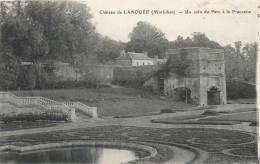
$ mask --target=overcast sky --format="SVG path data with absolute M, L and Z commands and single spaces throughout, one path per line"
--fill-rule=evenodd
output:
M 108 36 L 112 39 L 125 42 L 129 41 L 128 35 L 132 30 L 138 21 L 146 21 L 154 25 L 159 28 L 165 33 L 168 40 L 172 41 L 176 39 L 179 34 L 185 38 L 194 32 L 201 32 L 206 34 L 209 39 L 216 41 L 223 46 L 229 44 L 233 45 L 234 41 L 241 41 L 244 43 L 251 43 L 257 41 L 257 8 L 258 4 L 257 0 L 248 0 L 244 1 L 240 0 L 212 0 L 208 1 L 202 0 L 86 0 L 87 5 L 91 8 L 91 13 L 94 17 L 92 21 L 96 26 L 97 30 L 100 34 Z M 175 11 L 176 15 L 155 15 L 147 14 L 143 15 L 139 14 L 137 15 L 121 14 L 100 14 L 100 10 L 107 11 L 113 11 L 117 12 L 119 10 L 123 11 L 126 10 L 143 10 L 143 9 L 151 11 L 152 10 L 164 10 Z M 211 12 L 212 9 L 221 11 L 224 10 L 237 10 L 242 11 L 246 10 L 251 11 L 251 14 L 183 14 L 177 12 L 184 12 L 184 10 L 189 10 L 192 12 L 198 10 L 203 11 L 208 10 Z

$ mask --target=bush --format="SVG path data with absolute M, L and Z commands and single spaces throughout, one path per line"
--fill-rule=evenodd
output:
M 42 113 L 38 114 L 28 113 L 20 113 L 22 114 L 14 115 L 0 115 L 0 121 L 3 121 L 5 123 L 16 121 L 26 121 L 28 122 L 33 121 L 33 122 L 38 120 L 59 121 L 63 121 L 68 122 L 68 118 L 67 115 L 63 114 L 55 113 Z
M 241 99 L 248 98 L 256 98 L 256 86 L 234 80 L 230 79 L 228 79 L 226 80 L 227 98 L 230 99 L 236 99 L 243 98 Z
M 249 126 L 258 126 L 258 122 L 256 121 L 252 121 L 250 125 L 249 123 Z
M 208 111 L 206 111 L 201 115 L 206 115 L 213 116 L 218 115 L 220 114 L 216 111 L 206 110 Z
M 166 109 L 163 109 L 159 112 L 162 113 L 175 113 L 175 111 L 174 110 L 169 108 L 164 108 Z
M 134 67 L 124 68 L 116 68 L 114 71 L 114 79 L 111 83 L 115 85 L 119 85 L 127 87 L 138 88 L 142 88 L 144 83 L 146 79 L 148 74 L 149 74 L 148 72 L 154 69 L 151 68 L 151 70 L 149 69 L 150 67 L 148 66 L 148 70 L 144 70 L 147 69 L 147 68 L 143 67 L 138 69 Z
M 239 122 L 237 121 L 202 121 L 186 120 L 182 120 L 184 121 L 180 120 L 179 121 L 171 120 L 173 121 L 169 120 L 164 121 L 159 119 L 157 120 L 156 118 L 155 120 L 151 120 L 151 123 L 155 123 L 168 124 L 192 124 L 207 125 L 228 125 L 239 124 Z
M 106 85 L 97 83 L 93 83 L 82 81 L 61 81 L 59 82 L 55 82 L 47 84 L 43 87 L 46 89 L 68 89 L 85 88 L 107 88 L 110 86 Z M 39 88 L 37 89 L 41 89 L 43 88 Z

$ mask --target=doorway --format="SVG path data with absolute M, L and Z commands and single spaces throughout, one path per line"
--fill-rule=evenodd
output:
M 183 101 L 187 103 L 191 103 L 191 90 L 189 88 L 185 87 L 182 87 L 174 89 L 175 95 L 175 99 L 179 101 Z
M 220 91 L 217 90 L 217 88 L 213 87 L 209 90 L 211 91 L 207 91 L 207 97 L 208 105 L 220 105 Z

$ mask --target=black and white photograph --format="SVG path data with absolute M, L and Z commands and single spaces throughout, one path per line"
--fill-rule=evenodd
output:
M 260 3 L 256 0 L 94 0 L 0 0 L 0 21 L 1 25 L 0 40 L 0 163 L 48 163 L 124 164 L 128 163 L 143 164 L 215 164 L 230 163 L 257 164 L 259 159 L 258 144 L 258 108 L 259 96 L 257 96 L 260 79 L 258 67 Z

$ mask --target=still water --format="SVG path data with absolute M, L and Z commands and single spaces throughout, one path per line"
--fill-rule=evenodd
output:
M 26 153 L 4 152 L 0 154 L 0 163 L 80 163 L 103 164 L 118 164 L 124 162 L 126 162 L 137 159 L 147 156 L 147 153 L 136 151 L 120 149 L 108 148 L 86 147 L 78 147 L 76 148 L 63 148 L 41 151 Z

